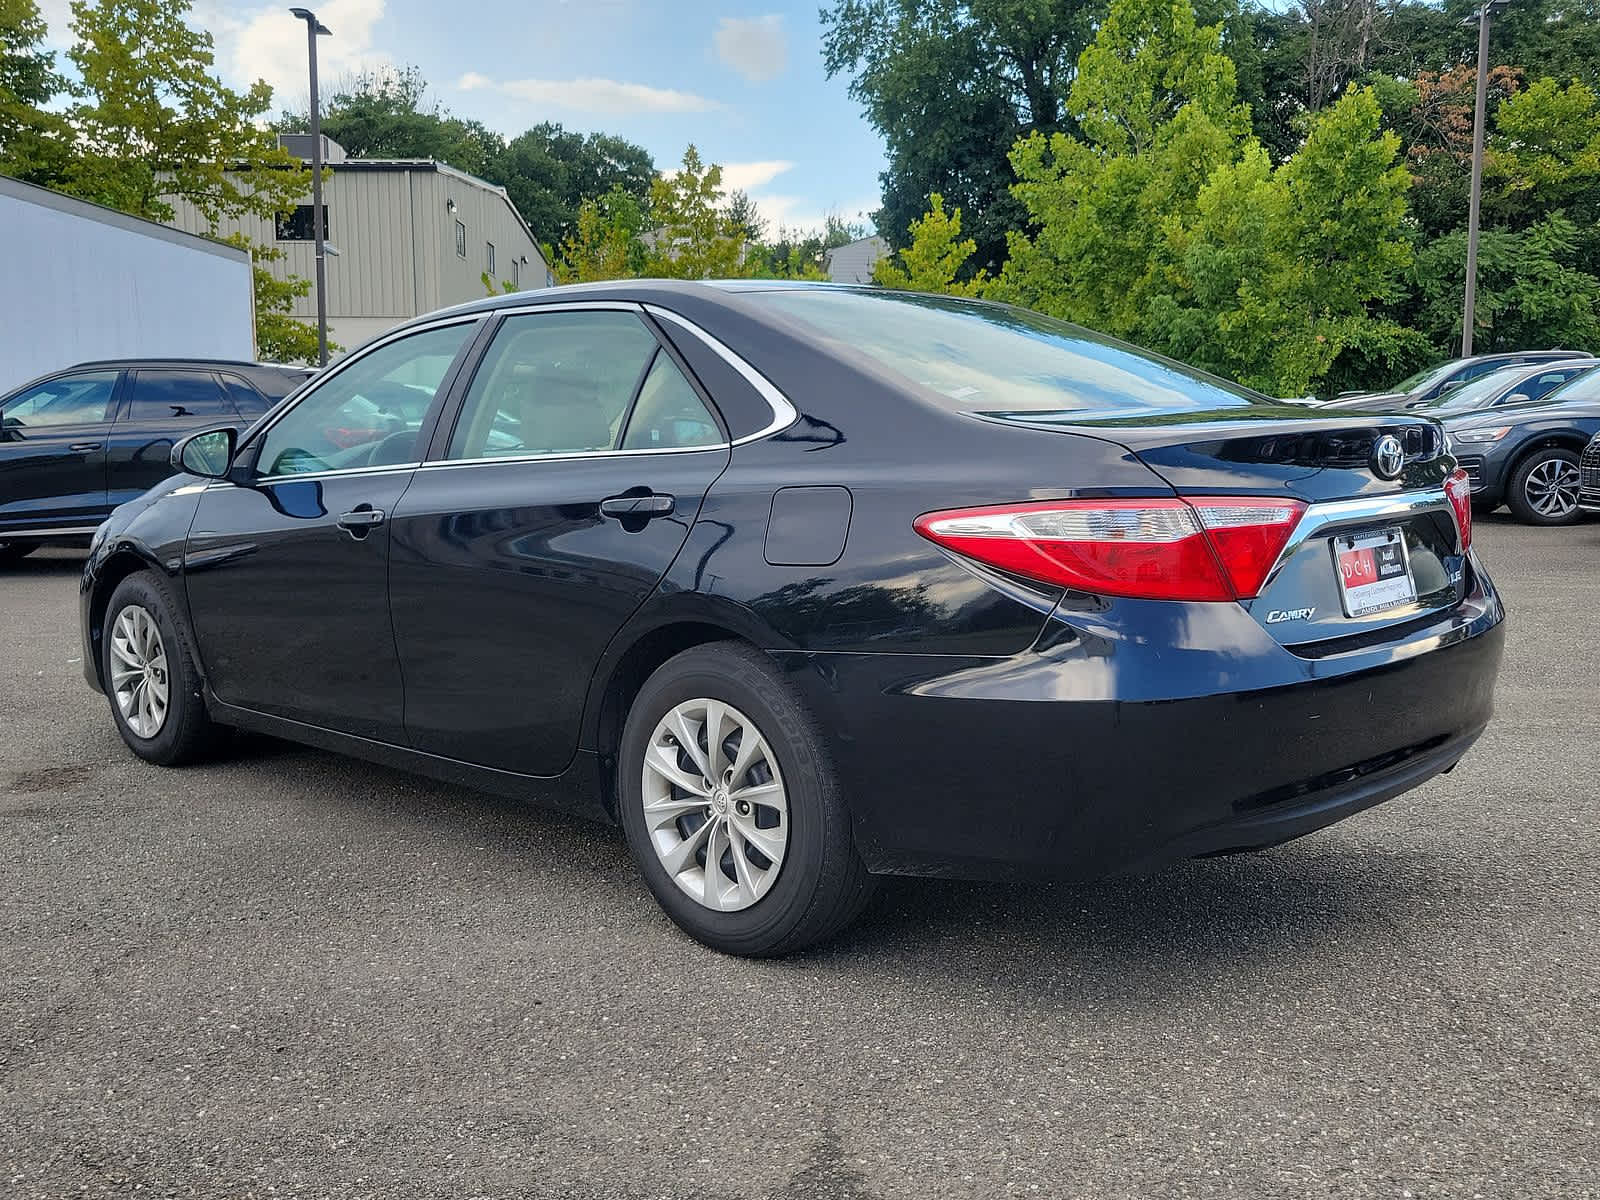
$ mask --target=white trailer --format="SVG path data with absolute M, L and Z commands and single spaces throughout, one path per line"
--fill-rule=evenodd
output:
M 187 357 L 246 360 L 255 358 L 252 268 L 246 251 L 0 176 L 0 395 L 40 375 L 84 361 L 130 357 Z

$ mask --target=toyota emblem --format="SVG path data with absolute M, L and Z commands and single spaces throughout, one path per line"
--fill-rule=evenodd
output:
M 1385 434 L 1378 438 L 1374 446 L 1372 469 L 1380 479 L 1395 479 L 1400 475 L 1404 465 L 1404 451 L 1400 440 L 1393 435 Z

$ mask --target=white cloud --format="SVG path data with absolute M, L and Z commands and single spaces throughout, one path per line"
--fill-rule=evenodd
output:
M 194 0 L 189 24 L 212 35 L 214 46 L 214 69 L 226 84 L 242 91 L 259 78 L 273 86 L 273 109 L 306 107 L 309 91 L 305 24 L 288 13 L 288 4 L 213 0 Z M 318 53 L 321 93 L 326 98 L 355 72 L 393 67 L 393 59 L 375 44 L 374 30 L 384 16 L 387 0 L 312 0 L 319 18 L 333 33 L 318 40 Z M 70 0 L 41 0 L 40 9 L 49 26 L 48 45 L 63 50 L 72 44 Z
M 265 79 L 274 88 L 274 108 L 303 107 L 309 91 L 305 24 L 279 5 L 240 12 L 237 6 L 222 2 L 200 6 L 210 11 L 196 13 L 212 31 L 218 41 L 218 59 L 231 77 L 242 82 Z M 320 0 L 315 9 L 319 20 L 333 33 L 318 40 L 319 85 L 324 98 L 332 94 L 342 82 L 356 73 L 393 67 L 392 58 L 374 46 L 374 28 L 383 18 L 387 0 Z
M 770 182 L 779 175 L 791 170 L 795 163 L 783 160 L 726 163 L 722 165 L 722 186 L 727 191 L 755 189 Z
M 719 103 L 694 93 L 602 78 L 587 78 L 570 80 L 526 79 L 496 81 L 475 72 L 468 72 L 456 82 L 462 90 L 493 89 L 506 95 L 538 105 L 591 113 L 620 114 L 643 112 L 668 113 L 704 112 L 720 108 Z
M 869 213 L 880 205 L 878 199 L 862 200 L 843 206 L 830 205 L 819 208 L 814 197 L 782 193 L 751 193 L 750 198 L 755 203 L 758 213 L 768 222 L 767 237 L 775 237 L 781 228 L 791 234 L 803 236 L 808 233 L 822 233 L 826 219 L 830 215 L 866 225 L 868 233 L 872 232 Z
M 722 18 L 713 38 L 716 53 L 723 63 L 749 81 L 759 83 L 776 77 L 785 70 L 787 57 L 787 35 L 783 28 L 783 17 L 777 13 L 753 18 Z

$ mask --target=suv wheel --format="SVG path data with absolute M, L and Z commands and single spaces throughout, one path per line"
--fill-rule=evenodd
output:
M 1514 514 L 1525 523 L 1547 526 L 1565 525 L 1577 522 L 1582 515 L 1578 505 L 1580 475 L 1578 454 L 1560 447 L 1547 447 L 1535 451 L 1520 463 L 1513 474 L 1508 490 L 1507 501 Z
M 833 936 L 858 915 L 871 893 L 872 880 L 857 854 L 833 765 L 819 727 L 765 654 L 737 643 L 713 643 L 686 650 L 663 665 L 643 684 L 625 722 L 618 759 L 620 816 L 628 844 L 648 887 L 667 914 L 692 937 L 725 953 L 753 956 L 780 956 Z

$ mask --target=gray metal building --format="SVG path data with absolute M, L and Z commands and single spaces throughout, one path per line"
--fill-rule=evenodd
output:
M 522 291 L 554 284 L 539 245 L 503 189 L 442 163 L 429 160 L 348 159 L 338 144 L 323 138 L 330 175 L 324 186 L 326 242 L 339 253 L 327 259 L 329 335 L 348 350 L 403 320 L 487 294 L 482 278 L 487 271 L 497 292 L 505 282 Z M 279 276 L 295 275 L 310 281 L 315 273 L 310 199 L 276 222 L 254 219 L 222 222 L 215 232 L 220 238 L 242 231 L 255 243 L 277 247 L 284 255 L 269 267 Z M 207 222 L 193 206 L 179 200 L 174 225 L 191 232 L 207 232 Z M 316 311 L 314 294 L 298 301 L 293 315 L 314 324 Z M 310 138 L 284 137 L 284 145 L 309 160 Z
M 824 257 L 824 268 L 832 282 L 861 284 L 872 283 L 873 270 L 878 261 L 887 256 L 891 251 L 889 244 L 882 236 L 872 235 L 828 250 Z

